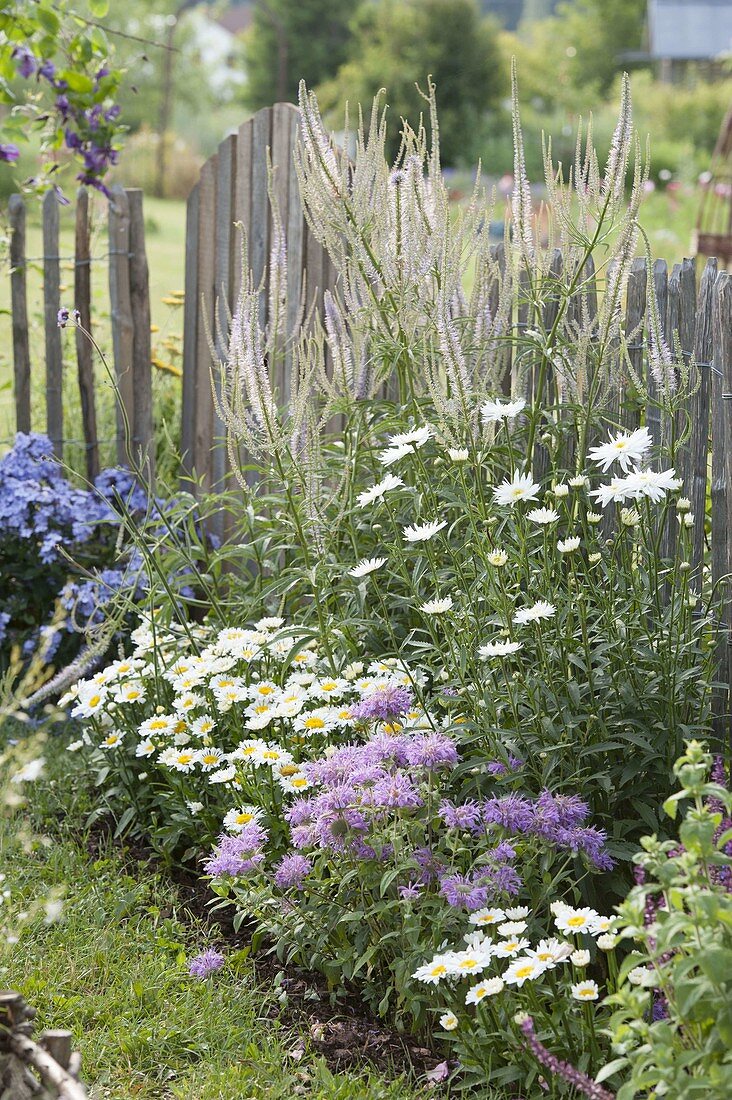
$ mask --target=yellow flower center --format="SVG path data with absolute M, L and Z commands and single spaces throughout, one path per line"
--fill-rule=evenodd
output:
M 272 694 L 275 689 L 268 685 L 261 685 L 257 690 L 260 695 L 266 696 Z
M 583 915 L 578 915 L 568 918 L 567 923 L 570 927 L 581 927 L 587 923 L 587 918 Z
M 524 978 L 529 976 L 532 974 L 534 967 L 530 964 L 519 968 L 515 971 L 516 977 L 520 978 Z
M 459 967 L 462 969 L 470 969 L 478 965 L 478 961 L 473 958 L 469 958 L 460 962 Z
M 323 684 L 322 683 L 321 687 L 323 691 L 332 691 L 337 688 L 337 684 L 333 682 L 327 682 Z
M 88 705 L 91 707 L 97 707 L 101 701 L 101 696 L 95 695 L 90 698 Z
M 295 788 L 303 788 L 307 787 L 308 783 L 304 777 L 292 779 L 292 786 Z
M 158 718 L 157 720 L 153 720 L 150 724 L 151 729 L 159 730 L 167 728 L 167 722 Z
M 431 972 L 431 976 L 440 976 L 444 975 L 447 971 L 446 967 L 442 964 L 438 964 L 432 968 Z
M 235 819 L 237 824 L 246 824 L 253 820 L 254 815 L 250 812 L 238 813 Z
M 191 762 L 193 758 L 193 753 L 183 753 L 178 756 L 177 761 L 181 764 L 187 764 Z
M 310 717 L 304 720 L 304 725 L 306 729 L 324 729 L 325 723 L 323 719 L 319 717 Z
M 298 774 L 298 766 L 290 764 L 286 764 L 281 766 L 278 770 L 279 774 L 284 777 L 289 777 Z

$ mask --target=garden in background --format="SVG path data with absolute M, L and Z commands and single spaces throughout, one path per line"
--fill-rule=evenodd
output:
M 705 142 L 690 137 L 666 176 L 648 158 L 643 123 L 660 91 L 639 73 L 640 128 L 633 116 L 633 82 L 593 44 L 575 18 L 598 11 L 586 0 L 513 34 L 498 31 L 466 0 L 332 9 L 333 72 L 295 54 L 286 70 L 261 67 L 276 23 L 257 10 L 245 46 L 253 124 L 203 166 L 192 201 L 144 197 L 153 330 L 148 364 L 154 438 L 143 441 L 120 361 L 119 287 L 94 280 L 90 331 L 68 287 L 56 319 L 68 363 L 79 336 L 93 348 L 101 472 L 86 478 L 83 446 L 64 448 L 45 434 L 49 318 L 31 310 L 31 430 L 16 433 L 0 457 L 0 961 L 4 983 L 37 1009 L 41 1028 L 68 1028 L 82 1061 L 43 1070 L 43 1054 L 0 1001 L 0 1087 L 25 1100 L 28 1074 L 61 1073 L 45 1095 L 107 1097 L 315 1097 L 726 1098 L 732 1089 L 732 824 L 729 639 L 732 635 L 732 278 L 715 262 L 671 269 L 684 256 L 695 200 L 679 179 Z M 32 190 L 64 200 L 74 176 L 93 196 L 92 256 L 115 255 L 103 221 L 144 160 L 119 120 L 133 71 L 105 3 L 58 8 L 44 1 L 31 13 L 0 5 L 8 112 L 0 152 L 10 167 L 36 156 Z M 466 48 L 460 74 L 486 75 L 494 105 L 441 95 L 437 25 Z M 415 19 L 421 37 L 419 117 L 408 76 L 393 67 Z M 63 382 L 63 440 L 80 439 L 84 387 Z M 551 107 L 538 99 L 557 34 L 570 35 Z M 573 117 L 583 92 L 615 99 L 612 127 L 601 107 L 596 128 Z M 10 397 L 19 319 L 14 311 L 2 358 Z M 180 11 L 169 26 L 168 53 L 191 51 Z M 397 130 L 374 78 L 390 84 L 405 117 Z M 334 114 L 348 96 L 364 106 L 336 136 Z M 537 120 L 542 113 L 560 129 L 537 159 Z M 60 255 L 73 254 L 73 222 L 62 217 Z M 28 263 L 28 301 L 48 293 Z M 623 3 L 623 32 L 632 46 L 634 4 Z M 26 254 L 43 255 L 32 212 Z M 296 98 L 299 108 L 267 114 L 273 99 Z M 21 155 L 20 118 L 37 127 Z M 300 14 L 324 20 L 316 0 Z M 17 394 L 1 410 L 10 428 Z M 276 136 L 293 120 L 291 146 Z

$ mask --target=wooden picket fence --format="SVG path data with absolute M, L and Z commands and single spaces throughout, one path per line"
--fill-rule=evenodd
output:
M 117 460 L 126 464 L 131 457 L 151 469 L 153 446 L 152 376 L 149 288 L 142 191 L 114 187 L 108 213 L 108 253 L 92 257 L 90 246 L 89 194 L 83 187 L 77 194 L 75 217 L 75 245 L 72 257 L 60 256 L 58 200 L 53 192 L 45 194 L 42 206 L 43 253 L 42 257 L 45 363 L 46 430 L 57 456 L 64 457 L 63 375 L 64 365 L 62 334 L 58 322 L 59 310 L 70 303 L 61 301 L 61 262 L 70 259 L 74 268 L 73 308 L 79 312 L 81 326 L 89 333 L 93 330 L 91 303 L 92 267 L 108 268 L 114 373 L 118 392 L 116 434 Z M 9 199 L 11 303 L 16 430 L 27 433 L 31 427 L 31 360 L 26 269 L 34 260 L 27 252 L 26 203 L 17 193 Z M 87 335 L 76 329 L 76 357 L 87 475 L 92 480 L 99 471 L 99 441 L 96 409 L 94 371 L 95 350 Z
M 72 1033 L 64 1030 L 45 1031 L 35 1042 L 32 1023 L 35 1013 L 15 991 L 0 991 L 0 1100 L 85 1100 L 88 1094 L 78 1080 L 80 1056 L 72 1051 Z

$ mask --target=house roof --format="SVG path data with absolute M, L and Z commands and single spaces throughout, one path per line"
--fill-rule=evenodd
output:
M 679 60 L 710 60 L 732 52 L 732 0 L 648 0 L 648 21 L 650 54 L 653 58 Z

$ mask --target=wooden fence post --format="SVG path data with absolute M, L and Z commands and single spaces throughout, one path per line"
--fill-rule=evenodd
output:
M 131 369 L 133 389 L 132 439 L 134 460 L 138 463 L 147 484 L 152 486 L 155 470 L 155 448 L 153 416 L 151 361 L 151 323 L 149 289 L 149 275 L 145 244 L 143 193 L 141 189 L 127 189 L 129 216 L 129 289 L 132 320 L 132 354 Z
M 11 301 L 14 371 L 14 391 L 16 414 L 16 431 L 28 433 L 31 429 L 30 358 L 27 305 L 26 272 L 26 224 L 25 205 L 20 194 L 12 194 L 8 206 L 10 231 Z
M 87 477 L 92 482 L 99 472 L 99 452 L 95 404 L 93 350 L 91 341 L 78 327 L 75 334 L 78 378 L 81 406 L 83 433 L 86 447 L 85 456 Z M 80 325 L 86 332 L 91 333 L 91 270 L 89 208 L 89 197 L 86 188 L 81 187 L 77 193 L 74 272 L 75 278 L 74 305 L 80 316 Z
M 60 307 L 60 274 L 58 198 L 53 190 L 46 192 L 42 203 L 43 225 L 44 318 L 45 329 L 47 432 L 57 457 L 63 458 L 63 354 L 61 332 L 58 323 L 58 315 Z
M 196 412 L 196 366 L 199 300 L 198 289 L 198 231 L 199 209 L 199 184 L 196 184 L 188 198 L 186 212 L 184 326 L 182 395 L 181 444 L 182 473 L 184 477 L 190 477 L 193 471 Z
M 732 566 L 732 276 L 724 271 L 718 275 L 715 284 L 713 332 L 713 358 L 714 368 L 712 398 L 712 582 L 717 596 L 723 600 L 717 650 L 719 674 L 723 687 L 716 693 L 714 701 L 714 731 L 719 741 L 731 745 L 732 726 L 730 722 L 732 681 L 732 602 L 730 598 Z M 702 522 L 703 513 L 696 517 L 698 523 Z
M 122 464 L 129 464 L 128 445 L 131 441 L 134 423 L 133 328 L 130 294 L 130 229 L 129 200 L 122 185 L 115 185 L 112 189 L 112 198 L 109 205 L 108 219 L 109 231 L 109 284 L 113 350 L 117 391 L 117 460 Z

